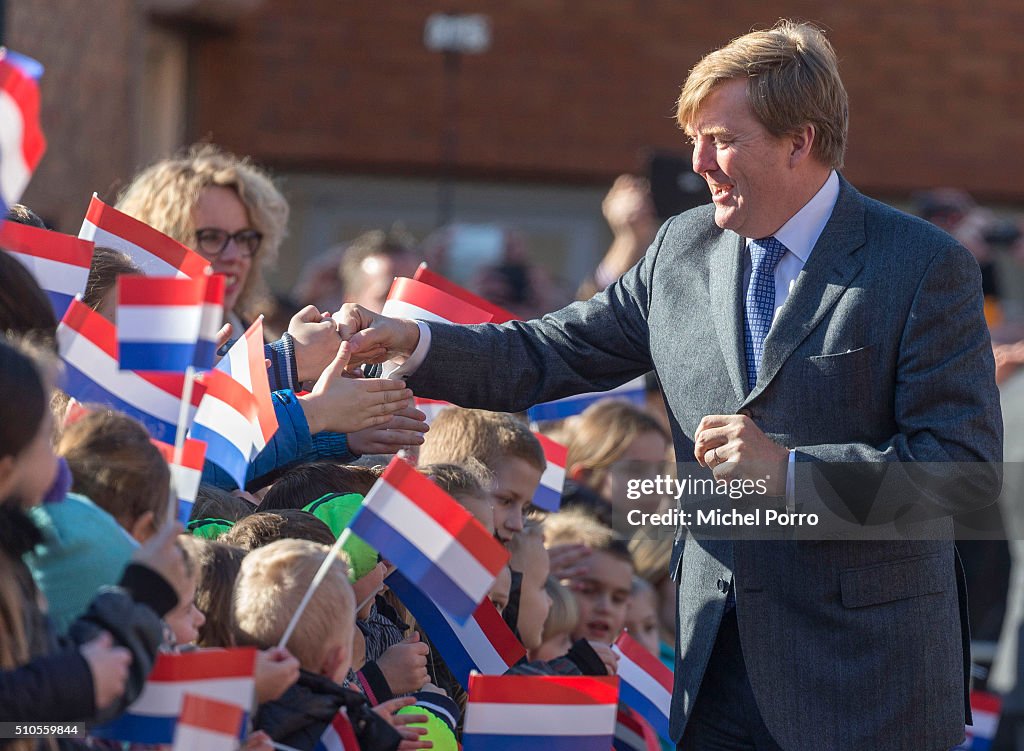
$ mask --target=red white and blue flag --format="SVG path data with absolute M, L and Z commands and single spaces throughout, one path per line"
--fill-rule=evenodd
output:
M 25 266 L 39 285 L 47 293 L 58 321 L 62 317 L 75 296 L 85 292 L 94 248 L 93 243 L 65 234 L 13 222 L 4 222 L 0 228 L 0 246 Z
M 634 710 L 650 724 L 662 738 L 669 742 L 669 719 L 673 682 L 672 672 L 655 656 L 642 647 L 635 639 L 623 631 L 612 648 L 620 658 L 617 673 L 621 682 L 621 702 Z
M 121 370 L 182 373 L 193 364 L 202 315 L 202 304 L 206 286 L 206 276 L 193 278 L 151 277 L 133 275 L 123 275 L 118 278 L 117 333 Z
M 217 369 L 201 373 L 196 379 L 204 385 L 205 393 L 193 419 L 189 436 L 207 444 L 206 459 L 222 468 L 235 482 L 238 488 L 245 488 L 246 476 L 249 464 L 256 451 L 257 442 L 263 440 L 259 427 L 257 402 L 252 393 L 229 375 Z
M 956 747 L 953 751 L 987 751 L 991 748 L 997 732 L 1001 708 L 1001 698 L 996 694 L 980 691 L 971 691 L 970 696 L 970 701 L 973 718 L 973 725 L 965 727 L 966 737 L 964 743 Z
M 173 751 L 236 751 L 239 746 L 239 739 L 243 736 L 246 711 L 239 705 L 197 695 L 186 693 L 183 700 L 182 710 L 175 730 Z
M 245 714 L 251 712 L 255 696 L 254 674 L 257 652 L 254 647 L 224 649 L 202 649 L 176 654 L 160 653 L 139 697 L 119 716 L 110 722 L 91 728 L 91 735 L 104 739 L 143 744 L 173 744 L 175 731 L 181 717 L 186 694 L 204 697 L 240 707 Z M 239 739 L 245 719 L 239 726 Z
M 253 449 L 249 458 L 250 462 L 264 448 L 278 428 L 278 424 L 270 390 L 264 353 L 262 316 L 260 316 L 238 340 L 234 342 L 225 355 L 217 365 L 215 369 L 228 375 L 253 395 L 256 404 L 258 428 L 253 437 Z
M 443 490 L 403 460 L 395 457 L 363 500 L 363 504 L 350 524 L 351 531 L 380 552 L 413 584 L 458 623 L 465 624 L 488 594 L 498 574 L 508 561 L 510 554 L 471 514 Z
M 556 420 L 579 414 L 594 403 L 606 399 L 616 399 L 628 401 L 639 407 L 643 406 L 645 402 L 645 384 L 644 377 L 642 376 L 605 392 L 592 392 L 575 395 L 549 402 L 542 403 L 529 408 L 528 417 L 533 422 L 544 420 Z
M 468 688 L 471 671 L 487 675 L 502 675 L 526 655 L 526 651 L 491 602 L 485 597 L 466 624 L 460 624 L 450 617 L 397 569 L 384 581 L 414 617 L 455 677 L 464 688 Z
M 525 748 L 543 749 L 547 751 L 610 751 L 617 717 L 618 677 L 560 676 L 487 676 L 475 675 L 471 677 L 463 736 L 463 751 L 520 751 Z
M 351 723 L 343 707 L 334 717 L 320 738 L 313 751 L 361 751 Z
M 563 445 L 537 432 L 533 433 L 542 446 L 547 464 L 532 502 L 534 506 L 552 512 L 559 511 L 566 476 L 567 448 Z
M 451 403 L 446 401 L 421 398 L 415 396 L 415 407 L 426 415 L 425 422 L 429 425 L 440 412 L 446 408 L 456 406 Z
M 656 732 L 643 718 L 634 711 L 620 703 L 617 715 L 613 747 L 614 751 L 660 751 L 661 747 Z
M 94 194 L 79 234 L 80 238 L 93 241 L 96 245 L 110 248 L 126 253 L 146 276 L 167 276 L 197 278 L 203 277 L 211 264 L 199 254 L 146 224 L 106 204 Z
M 40 126 L 40 95 L 38 81 L 43 71 L 42 65 L 32 58 L 0 48 L 0 201 L 2 213 L 6 214 L 8 206 L 18 202 L 46 148 L 46 142 Z
M 205 442 L 193 439 L 186 439 L 183 446 L 182 456 L 180 464 L 174 463 L 174 446 L 155 439 L 151 439 L 169 466 L 173 487 L 178 499 L 178 520 L 185 524 L 189 521 L 201 479 L 206 450 Z
M 478 308 L 490 313 L 492 317 L 490 322 L 498 324 L 514 320 L 521 320 L 520 317 L 499 306 L 494 304 L 462 287 L 443 276 L 430 270 L 426 262 L 422 262 L 412 278 L 429 285 Z
M 94 402 L 110 406 L 140 420 L 153 437 L 167 443 L 174 443 L 184 384 L 184 376 L 179 374 L 142 373 L 119 370 L 117 354 L 117 335 L 114 325 L 80 301 L 73 300 L 57 329 L 58 347 L 65 366 L 64 391 L 82 403 Z M 203 388 L 198 384 L 193 389 L 189 418 L 195 413 L 203 394 Z
M 475 305 L 420 281 L 404 277 L 399 277 L 394 280 L 386 301 L 382 310 L 383 315 L 396 318 L 407 318 L 431 322 L 468 324 L 490 323 L 494 315 Z
M 216 360 L 218 333 L 223 324 L 223 306 L 225 287 L 225 278 L 223 274 L 212 274 L 207 277 L 202 303 L 202 310 L 193 366 L 198 369 L 203 370 L 212 368 Z

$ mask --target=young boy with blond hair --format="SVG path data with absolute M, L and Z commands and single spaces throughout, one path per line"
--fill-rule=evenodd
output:
M 420 464 L 418 470 L 426 476 L 471 513 L 493 536 L 496 532 L 491 497 L 488 489 L 491 483 L 491 475 L 483 464 L 477 460 L 469 458 L 460 464 L 446 463 L 426 465 Z
M 326 575 L 309 601 L 286 646 L 301 664 L 299 680 L 278 699 L 259 706 L 254 724 L 278 742 L 305 751 L 312 751 L 339 710 L 345 713 L 363 751 L 394 751 L 403 739 L 414 740 L 420 733 L 404 727 L 410 715 L 392 716 L 398 708 L 414 703 L 412 699 L 400 699 L 380 705 L 375 713 L 363 695 L 341 687 L 352 663 L 355 625 L 355 600 L 345 563 L 339 558 L 331 563 Z M 277 645 L 330 548 L 324 545 L 299 539 L 283 539 L 253 550 L 244 558 L 233 594 L 235 642 L 239 645 L 253 645 L 263 649 Z
M 546 466 L 546 461 L 542 447 L 527 425 L 508 414 L 452 407 L 442 410 L 433 420 L 419 452 L 419 464 L 467 464 L 474 460 L 482 464 L 491 475 L 491 491 L 497 537 L 506 545 L 523 528 L 525 512 L 535 494 Z

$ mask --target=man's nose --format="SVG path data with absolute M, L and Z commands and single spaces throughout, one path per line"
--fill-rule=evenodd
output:
M 716 168 L 713 144 L 708 141 L 698 140 L 693 147 L 692 166 L 694 172 L 702 175 Z

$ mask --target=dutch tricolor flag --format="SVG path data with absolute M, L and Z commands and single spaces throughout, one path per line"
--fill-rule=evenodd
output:
M 199 254 L 146 224 L 106 204 L 94 193 L 79 235 L 80 238 L 93 241 L 96 245 L 111 248 L 127 254 L 146 276 L 204 277 L 211 264 Z
M 189 436 L 207 444 L 206 459 L 222 468 L 235 482 L 238 487 L 244 489 L 247 470 L 252 457 L 257 453 L 257 443 L 263 439 L 259 428 L 258 409 L 254 395 L 240 383 L 224 372 L 215 369 L 196 376 L 203 385 L 205 393 L 194 416 Z
M 491 314 L 492 318 L 490 322 L 498 324 L 514 320 L 521 320 L 521 318 L 499 306 L 494 304 L 462 287 L 443 276 L 430 270 L 426 262 L 422 262 L 414 274 L 413 279 L 424 283 L 485 311 Z
M 416 619 L 452 673 L 464 688 L 468 688 L 470 675 L 474 671 L 486 675 L 502 675 L 526 655 L 526 651 L 491 602 L 485 597 L 466 624 L 460 624 L 448 616 L 421 591 L 398 571 L 394 571 L 384 581 Z
M 552 512 L 559 511 L 566 476 L 567 448 L 544 435 L 536 432 L 534 434 L 543 448 L 547 463 L 539 485 L 532 502 L 534 506 Z
M 239 739 L 243 737 L 246 712 L 240 705 L 187 693 L 184 696 L 182 709 L 174 735 L 173 751 L 236 751 L 239 746 Z
M 965 727 L 966 735 L 965 743 L 956 747 L 953 751 L 989 751 L 997 732 L 1001 708 L 1001 698 L 996 694 L 980 691 L 971 691 L 970 700 L 973 719 L 973 725 Z
M 605 392 L 592 392 L 570 396 L 557 400 L 536 405 L 528 410 L 529 419 L 533 422 L 560 419 L 579 414 L 592 404 L 605 399 L 617 399 L 629 401 L 639 407 L 643 407 L 645 400 L 645 381 L 643 375 L 626 383 Z
M 206 450 L 206 445 L 203 441 L 192 439 L 184 440 L 181 464 L 174 463 L 174 445 L 151 439 L 169 466 L 173 487 L 178 497 L 178 520 L 185 524 L 189 521 L 201 479 Z
M 44 69 L 35 59 L 0 48 L 0 207 L 5 215 L 9 205 L 18 202 L 46 148 L 46 142 L 40 126 L 40 96 L 38 80 Z
M 223 274 L 212 274 L 207 277 L 203 299 L 201 317 L 193 364 L 195 368 L 203 370 L 212 368 L 216 362 L 217 344 L 217 337 L 223 322 L 223 306 L 225 287 L 225 278 Z
M 656 733 L 646 721 L 630 708 L 620 705 L 618 710 L 613 747 L 614 751 L 660 751 L 661 747 Z
M 463 739 L 463 751 L 520 751 L 524 749 L 542 749 L 546 751 L 610 751 L 615 727 L 619 689 L 617 677 L 493 676 L 471 676 Z
M 361 751 L 351 723 L 347 716 L 344 707 L 334 717 L 332 721 L 327 727 L 318 742 L 312 751 Z
M 230 649 L 202 649 L 176 654 L 160 653 L 138 699 L 121 715 L 110 722 L 92 728 L 90 732 L 94 737 L 140 744 L 173 744 L 175 737 L 175 731 L 182 713 L 186 694 L 217 700 L 241 708 L 246 715 L 251 711 L 255 696 L 254 675 L 256 656 L 256 648 L 234 648 Z
M 79 300 L 73 300 L 58 327 L 57 336 L 59 350 L 65 366 L 64 391 L 82 403 L 96 402 L 113 407 L 139 420 L 149 431 L 152 437 L 167 443 L 174 443 L 184 384 L 184 376 L 177 374 L 148 374 L 119 370 L 117 355 L 117 338 L 115 326 Z M 189 414 L 190 419 L 203 396 L 203 389 L 197 385 L 193 390 Z
M 0 230 L 0 246 L 23 264 L 48 296 L 58 321 L 62 317 L 75 296 L 85 292 L 93 253 L 93 243 L 68 235 L 14 222 L 4 222 Z
M 251 462 L 266 445 L 279 427 L 273 405 L 265 361 L 262 316 L 260 316 L 232 346 L 217 365 L 215 369 L 228 375 L 252 394 L 255 401 L 258 429 L 255 433 L 252 453 L 249 458 Z
M 673 684 L 672 672 L 653 655 L 626 633 L 622 633 L 616 641 L 613 649 L 619 657 L 618 673 L 621 683 L 621 701 L 634 710 L 650 724 L 662 738 L 669 742 L 669 717 Z
M 460 624 L 465 624 L 488 594 L 499 572 L 508 562 L 510 554 L 471 514 L 440 488 L 402 459 L 395 457 L 368 493 L 350 525 L 351 531 L 380 552 L 411 582 Z
M 120 367 L 124 370 L 183 373 L 193 364 L 203 311 L 202 304 L 206 286 L 206 277 L 188 278 L 154 277 L 123 275 L 118 279 L 117 331 Z
M 446 408 L 456 406 L 449 402 L 441 400 L 437 400 L 415 397 L 415 407 L 426 415 L 425 422 L 429 425 L 440 412 Z
M 399 277 L 394 280 L 386 301 L 382 310 L 383 315 L 396 318 L 406 318 L 430 322 L 469 324 L 489 323 L 493 317 L 491 313 L 446 292 L 419 281 L 404 277 Z

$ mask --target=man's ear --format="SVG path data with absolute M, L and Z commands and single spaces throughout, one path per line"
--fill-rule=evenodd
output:
M 790 133 L 789 140 L 791 146 L 790 159 L 790 166 L 794 167 L 811 156 L 812 149 L 816 139 L 816 130 L 813 124 L 808 123 L 802 126 L 791 134 Z
M 15 471 L 15 457 L 12 455 L 8 455 L 0 459 L 0 499 L 5 498 L 9 495 L 13 487 Z

